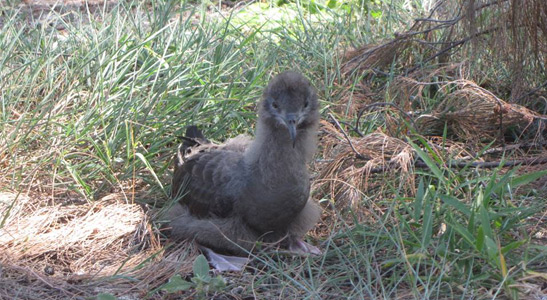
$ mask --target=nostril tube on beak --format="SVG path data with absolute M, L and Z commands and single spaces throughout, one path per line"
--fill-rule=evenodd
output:
M 296 127 L 297 115 L 295 114 L 287 114 L 285 118 L 284 119 L 286 125 L 289 132 L 290 137 L 293 143 L 293 148 L 295 147 L 296 137 Z

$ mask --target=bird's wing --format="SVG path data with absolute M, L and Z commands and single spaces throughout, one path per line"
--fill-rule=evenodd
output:
M 239 152 L 244 152 L 248 147 L 251 144 L 252 140 L 249 136 L 245 135 L 239 135 L 235 137 L 226 141 L 222 146 L 223 149 Z
M 204 145 L 185 149 L 184 154 L 180 148 L 176 160 L 175 172 L 173 177 L 172 188 L 172 197 L 181 197 L 180 202 L 188 207 L 191 214 L 198 217 L 205 217 L 209 216 L 226 217 L 232 212 L 234 199 L 234 187 L 241 176 L 241 169 L 238 165 L 242 163 L 243 149 L 219 146 L 211 143 Z

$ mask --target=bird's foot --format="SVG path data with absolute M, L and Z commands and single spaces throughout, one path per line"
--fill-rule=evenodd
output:
M 246 257 L 231 256 L 219 254 L 208 248 L 200 245 L 200 248 L 206 255 L 210 264 L 217 270 L 221 272 L 228 271 L 234 271 L 238 272 L 243 270 L 245 266 L 250 260 Z
M 299 239 L 293 239 L 295 240 L 291 240 L 288 246 L 288 250 L 293 253 L 301 255 L 306 255 L 310 254 L 315 255 L 321 255 L 322 253 L 320 249 L 303 241 Z

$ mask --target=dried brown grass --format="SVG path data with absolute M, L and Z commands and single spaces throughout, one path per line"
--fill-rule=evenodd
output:
M 434 74 L 438 70 L 466 65 L 465 70 L 456 76 L 450 72 L 444 74 L 437 72 L 440 78 L 432 81 L 454 80 L 458 78 L 468 78 L 513 103 L 526 104 L 529 108 L 535 105 L 545 107 L 543 99 L 547 96 L 545 69 L 547 57 L 547 2 L 543 0 L 509 1 L 490 1 L 476 0 L 446 1 L 438 1 L 429 16 L 418 18 L 407 31 L 395 34 L 394 38 L 385 40 L 379 43 L 366 44 L 356 49 L 350 49 L 345 52 L 342 73 L 346 78 L 355 73 L 364 76 L 365 82 L 374 74 L 410 77 L 423 82 L 427 81 L 420 73 Z M 378 95 L 386 86 L 370 87 Z M 366 83 L 372 85 L 372 80 Z
M 489 91 L 468 80 L 457 80 L 445 84 L 442 89 L 446 96 L 434 109 L 432 113 L 419 116 L 416 120 L 417 128 L 420 133 L 427 135 L 442 135 L 445 124 L 450 132 L 462 141 L 487 142 L 495 140 L 502 141 L 507 130 L 511 128 L 519 128 L 522 134 L 526 131 L 534 121 L 543 122 L 544 117 L 520 105 L 507 103 Z
M 362 84 L 358 84 L 355 86 L 343 86 L 335 82 L 336 87 L 338 91 L 336 96 L 332 98 L 336 98 L 339 97 L 339 100 L 330 104 L 332 111 L 339 115 L 344 116 L 349 119 L 355 118 L 361 109 L 367 105 L 375 102 L 375 96 L 371 89 L 366 85 Z
M 31 197 L 20 196 L 15 200 L 16 194 L 1 193 L 0 216 L 6 215 L 11 203 L 15 204 L 11 210 L 4 227 L 0 229 L 0 262 L 2 266 L 0 280 L 0 298 L 11 299 L 22 295 L 27 299 L 43 299 L 44 295 L 51 299 L 58 299 L 88 297 L 103 292 L 139 298 L 160 285 L 177 272 L 189 272 L 196 252 L 190 244 L 180 244 L 175 247 L 165 248 L 160 245 L 158 233 L 152 230 L 148 214 L 139 205 L 122 202 L 120 197 L 109 197 L 110 199 L 83 204 L 60 205 L 33 207 Z
M 356 49 L 351 49 L 347 51 L 344 58 L 344 62 L 341 68 L 341 73 L 346 76 L 347 76 L 355 72 L 361 72 L 372 69 L 389 67 L 400 52 L 409 46 L 410 42 L 408 36 L 402 35 L 398 35 L 394 39 L 376 43 L 374 44 L 366 44 Z
M 373 184 L 377 184 L 376 180 L 371 180 L 375 173 L 384 172 L 389 172 L 395 176 L 401 176 L 401 174 L 410 174 L 413 167 L 413 153 L 409 144 L 403 141 L 380 132 L 376 132 L 362 137 L 348 137 L 350 141 L 332 124 L 322 120 L 321 126 L 322 131 L 326 133 L 322 138 L 323 151 L 322 156 L 333 159 L 319 167 L 320 174 L 315 186 L 323 190 L 335 201 L 338 208 L 348 208 L 357 209 L 362 201 L 363 194 Z M 406 182 L 409 187 L 413 187 L 413 176 L 406 176 Z

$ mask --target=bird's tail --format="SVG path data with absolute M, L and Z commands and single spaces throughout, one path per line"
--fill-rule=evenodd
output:
M 202 132 L 195 125 L 191 125 L 186 128 L 185 136 L 179 137 L 182 141 L 182 144 L 179 145 L 177 152 L 175 155 L 175 173 L 184 163 L 184 157 L 190 153 L 192 148 L 202 145 L 210 143 L 210 141 L 206 139 Z
M 191 125 L 186 128 L 186 132 L 184 137 L 182 137 L 183 142 L 182 143 L 182 147 L 181 145 L 182 150 L 188 149 L 188 148 L 204 144 L 210 143 L 205 137 L 202 132 L 198 129 L 198 127 L 194 125 Z
M 205 139 L 205 138 L 202 132 L 194 125 L 191 125 L 186 128 L 186 130 L 185 137 L 189 138 L 200 139 Z

